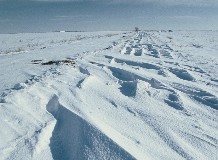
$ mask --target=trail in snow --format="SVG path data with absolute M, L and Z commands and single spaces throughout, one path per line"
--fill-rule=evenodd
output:
M 56 160 L 63 159 L 217 159 L 218 141 L 218 118 L 218 86 L 216 78 L 218 74 L 217 69 L 218 60 L 215 54 L 208 55 L 208 48 L 212 49 L 218 45 L 216 40 L 212 46 L 205 42 L 200 48 L 189 39 L 186 32 L 162 32 L 142 32 L 138 33 L 121 33 L 104 38 L 104 43 L 100 46 L 100 40 L 93 38 L 93 44 L 97 42 L 98 46 L 87 51 L 82 51 L 77 56 L 70 53 L 58 55 L 63 60 L 68 58 L 75 60 L 75 66 L 57 65 L 47 66 L 46 71 L 42 74 L 16 86 L 1 97 L 1 126 L 5 128 L 0 133 L 2 139 L 0 145 L 0 153 L 3 159 L 52 159 Z M 77 46 L 91 45 L 83 38 L 79 44 L 66 45 L 68 51 Z M 198 40 L 199 32 L 193 32 Z M 196 51 L 202 54 L 192 53 Z M 37 69 L 41 67 L 38 63 Z M 201 55 L 205 59 L 199 58 Z

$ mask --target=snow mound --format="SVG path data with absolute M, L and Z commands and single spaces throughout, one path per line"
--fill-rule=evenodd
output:
M 80 160 L 85 159 L 136 159 L 132 156 L 117 144 L 95 127 L 88 122 L 77 115 L 71 111 L 67 109 L 60 104 L 56 95 L 48 102 L 46 107 L 49 112 L 54 116 L 57 122 L 52 133 L 52 137 L 51 137 L 49 146 L 50 146 L 53 159 L 76 159 Z

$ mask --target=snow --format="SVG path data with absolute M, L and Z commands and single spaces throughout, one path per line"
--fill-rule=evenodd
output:
M 0 159 L 44 159 L 48 160 L 71 159 L 179 159 L 218 159 L 218 153 L 218 69 L 218 31 L 184 31 L 162 32 L 155 31 L 127 32 L 81 32 L 12 34 L 0 35 L 0 83 Z M 57 61 L 63 63 L 46 63 Z M 42 65 L 44 63 L 52 65 Z

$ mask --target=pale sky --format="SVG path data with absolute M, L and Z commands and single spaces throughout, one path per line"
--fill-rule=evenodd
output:
M 117 30 L 132 30 L 136 25 L 141 29 L 170 29 L 175 30 L 179 29 L 186 30 L 207 30 L 209 29 L 218 30 L 218 1 L 214 0 L 138 0 L 0 0 L 0 33 L 36 32 L 46 32 L 59 30 L 82 31 Z

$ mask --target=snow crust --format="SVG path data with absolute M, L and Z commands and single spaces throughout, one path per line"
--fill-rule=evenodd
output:
M 175 31 L 171 32 L 143 31 L 138 33 L 132 32 L 51 33 L 0 35 L 0 85 L 0 159 L 16 159 L 55 160 L 112 159 L 116 160 L 121 159 L 129 160 L 134 159 L 153 159 L 202 159 L 214 160 L 218 159 L 218 67 L 218 31 Z M 53 60 L 72 60 L 76 63 L 72 65 L 59 64 L 41 65 L 41 63 Z

